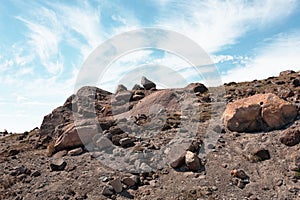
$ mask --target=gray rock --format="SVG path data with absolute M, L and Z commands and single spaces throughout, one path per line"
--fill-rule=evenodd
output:
M 50 165 L 51 170 L 54 171 L 63 171 L 67 165 L 67 164 L 61 157 L 60 159 L 54 160 Z
M 128 102 L 130 101 L 133 94 L 131 91 L 124 91 L 120 92 L 115 95 L 115 99 L 118 101 L 124 100 L 122 101 Z
M 146 90 L 155 89 L 156 89 L 156 84 L 148 79 L 144 76 L 142 76 L 141 81 L 141 83 Z
M 118 92 L 126 91 L 127 90 L 126 86 L 122 85 L 124 84 L 119 84 L 117 87 L 115 94 L 116 93 L 120 93 Z
M 144 88 L 139 85 L 140 84 L 135 84 L 132 89 L 133 90 L 143 90 Z
M 117 178 L 111 181 L 110 182 L 111 186 L 113 187 L 114 191 L 118 193 L 122 192 L 123 188 L 122 189 L 122 184 L 120 178 Z
M 104 186 L 102 190 L 102 194 L 106 196 L 112 196 L 113 195 L 113 191 L 112 190 L 114 189 L 108 186 Z
M 112 147 L 113 143 L 106 137 L 104 136 L 100 138 L 96 141 L 96 146 L 97 146 L 99 150 L 104 150 L 109 148 Z

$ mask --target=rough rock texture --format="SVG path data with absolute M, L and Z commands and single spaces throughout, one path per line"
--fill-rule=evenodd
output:
M 224 123 L 227 128 L 232 131 L 243 132 L 251 132 L 264 130 L 269 129 L 279 129 L 292 122 L 296 118 L 297 114 L 297 110 L 295 106 L 288 102 L 281 99 L 277 96 L 273 94 L 270 93 L 266 94 L 259 94 L 243 99 L 228 104 L 224 113 Z
M 290 128 L 284 131 L 281 138 L 280 137 L 280 141 L 284 144 L 288 146 L 294 146 L 300 143 L 300 131 L 298 127 L 294 127 Z

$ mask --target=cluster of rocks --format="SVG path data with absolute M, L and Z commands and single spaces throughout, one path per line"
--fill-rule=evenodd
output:
M 224 85 L 226 94 L 221 92 L 215 97 L 211 91 L 219 88 L 206 88 L 202 83 L 192 83 L 183 88 L 161 90 L 156 88 L 156 84 L 145 77 L 129 91 L 124 85 L 119 85 L 114 94 L 95 87 L 87 86 L 80 89 L 66 100 L 63 106 L 57 108 L 44 118 L 41 128 L 19 135 L 8 137 L 2 141 L 0 149 L 0 172 L 1 199 L 22 199 L 23 191 L 11 192 L 19 188 L 29 191 L 31 186 L 36 189 L 26 197 L 49 198 L 55 190 L 59 190 L 60 199 L 92 199 L 100 197 L 114 199 L 156 199 L 161 196 L 171 199 L 223 199 L 228 197 L 251 199 L 295 199 L 299 198 L 300 161 L 299 154 L 300 133 L 299 124 L 300 84 L 300 74 L 293 71 L 284 71 L 277 77 L 271 77 L 265 80 L 240 83 L 229 83 Z M 154 158 L 162 152 L 170 151 L 167 147 L 177 133 L 182 137 L 176 140 L 178 145 L 187 142 L 187 146 L 178 148 L 174 157 L 163 165 Z M 52 187 L 47 186 L 49 179 L 60 184 L 46 196 L 47 190 Z M 72 186 L 71 190 L 61 183 L 61 177 L 65 177 Z M 210 121 L 215 114 L 223 117 L 221 121 Z M 227 102 L 226 107 L 222 107 L 224 98 Z M 213 135 L 214 141 L 206 139 Z M 58 189 L 60 186 L 65 193 Z

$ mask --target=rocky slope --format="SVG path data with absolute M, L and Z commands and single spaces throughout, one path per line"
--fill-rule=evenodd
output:
M 64 104 L 45 117 L 41 127 L 20 135 L 9 135 L 1 139 L 0 154 L 0 199 L 209 199 L 300 199 L 300 193 L 300 132 L 299 123 L 300 87 L 300 72 L 284 71 L 277 77 L 240 83 L 229 83 L 217 88 L 207 88 L 199 83 L 190 84 L 184 88 L 157 90 L 155 84 L 143 76 L 141 85 L 135 85 L 131 91 L 120 84 L 115 94 L 90 86 L 81 88 L 77 93 L 69 97 Z

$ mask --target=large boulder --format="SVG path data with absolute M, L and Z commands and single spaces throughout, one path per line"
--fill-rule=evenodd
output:
M 55 151 L 58 151 L 66 149 L 71 149 L 75 148 L 91 143 L 94 136 L 99 133 L 99 129 L 97 125 L 93 125 L 75 126 L 73 122 L 63 128 L 63 132 L 56 141 L 54 147 Z
M 297 114 L 297 110 L 295 106 L 273 94 L 269 93 L 267 94 L 259 94 L 230 103 L 227 106 L 223 116 L 225 126 L 231 131 L 242 132 L 253 132 L 257 131 L 279 129 L 292 122 L 296 118 Z

